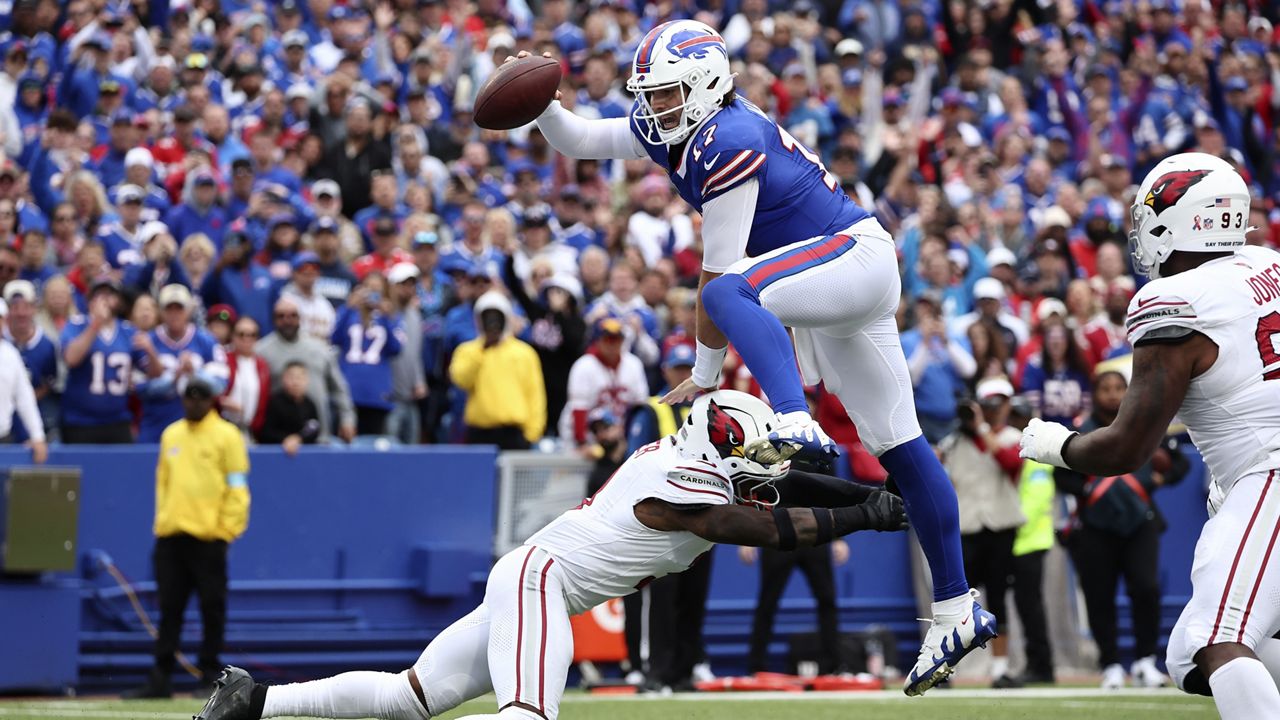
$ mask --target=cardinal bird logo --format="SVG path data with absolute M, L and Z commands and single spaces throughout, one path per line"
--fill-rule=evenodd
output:
M 1209 170 L 1183 170 L 1172 171 L 1161 176 L 1155 183 L 1144 199 L 1144 204 L 1152 208 L 1157 216 L 1176 204 L 1186 193 L 1190 188 L 1198 183 L 1212 172 Z
M 715 401 L 711 401 L 708 407 L 707 428 L 710 442 L 718 451 L 722 458 L 727 458 L 732 456 L 743 457 L 743 444 L 745 440 L 745 434 L 740 423 L 721 408 Z

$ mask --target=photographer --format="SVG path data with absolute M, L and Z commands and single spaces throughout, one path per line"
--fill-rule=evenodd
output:
M 1116 477 L 1091 477 L 1059 467 L 1053 475 L 1058 489 L 1077 498 L 1077 510 L 1062 539 L 1071 556 L 1085 599 L 1089 624 L 1098 647 L 1103 689 L 1119 689 L 1125 685 L 1125 670 L 1119 663 L 1117 642 L 1116 592 L 1122 574 L 1131 604 L 1136 659 L 1131 668 L 1132 681 L 1139 687 L 1159 687 L 1169 681 L 1155 666 L 1160 620 L 1161 596 L 1158 578 L 1159 537 L 1166 524 L 1150 496 L 1159 487 L 1181 481 L 1190 464 L 1177 448 L 1177 440 L 1170 436 L 1147 463 L 1134 473 Z M 1125 376 L 1114 369 L 1101 372 L 1094 380 L 1092 413 L 1077 429 L 1082 433 L 1108 426 L 1115 420 L 1128 386 Z
M 901 338 L 913 385 L 918 419 L 926 438 L 933 444 L 938 443 L 954 429 L 956 421 L 956 396 L 978 369 L 965 337 L 951 335 L 942 319 L 942 297 L 934 291 L 926 291 L 918 297 L 914 306 L 917 324 L 913 329 L 903 332 Z
M 1007 617 L 1005 599 L 1013 573 L 1013 548 L 1017 529 L 1025 523 L 1017 483 L 1022 463 L 1018 453 L 1021 432 L 1008 425 L 1013 388 L 1005 377 L 993 377 L 977 383 L 976 401 L 962 402 L 958 409 L 960 427 L 939 445 L 943 463 L 956 489 L 959 507 L 959 521 L 966 574 L 973 585 L 983 587 L 987 608 L 998 617 Z M 1017 687 L 1022 683 L 1008 673 L 1007 636 L 1001 635 L 992 640 L 993 658 L 991 674 L 995 688 Z

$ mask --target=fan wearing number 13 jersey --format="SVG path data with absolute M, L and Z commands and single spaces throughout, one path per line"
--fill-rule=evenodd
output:
M 675 402 L 717 385 L 728 342 L 733 344 L 779 415 L 775 429 L 748 447 L 748 457 L 764 462 L 782 461 L 794 454 L 833 455 L 836 446 L 808 414 L 802 385 L 822 383 L 841 400 L 865 443 L 897 481 L 934 579 L 934 620 L 903 691 L 918 696 L 949 675 L 964 655 L 996 636 L 996 619 L 975 602 L 965 576 L 955 491 L 917 423 L 910 376 L 894 320 L 901 290 L 894 240 L 869 213 L 851 200 L 815 154 L 735 92 L 726 45 L 714 30 L 701 22 L 682 20 L 657 25 L 640 41 L 627 85 L 636 98 L 628 118 L 585 120 L 553 101 L 536 122 L 553 148 L 573 158 L 649 158 L 665 171 L 684 200 L 703 215 L 703 255 L 699 294 L 696 360 L 691 380 L 675 388 L 666 399 Z
M 1156 165 L 1139 188 L 1132 210 L 1131 245 L 1135 267 L 1152 279 L 1131 301 L 1126 327 L 1134 351 L 1132 381 L 1112 426 L 1080 435 L 1059 424 L 1032 420 L 1022 438 L 1022 456 L 1101 477 L 1124 475 L 1147 461 L 1175 414 L 1184 422 L 1212 477 L 1208 501 L 1209 518 L 1197 543 L 1192 571 L 1193 594 L 1170 635 L 1166 661 L 1171 676 L 1185 692 L 1212 695 L 1224 720 L 1280 717 L 1280 694 L 1272 677 L 1280 678 L 1280 571 L 1276 544 L 1280 531 L 1280 252 L 1246 245 L 1251 196 L 1245 182 L 1230 164 L 1203 152 L 1173 155 Z

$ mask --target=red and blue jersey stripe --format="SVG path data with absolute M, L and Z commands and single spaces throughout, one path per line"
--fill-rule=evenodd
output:
M 763 261 L 750 268 L 743 276 L 758 293 L 773 283 L 835 259 L 849 250 L 857 244 L 856 238 L 846 235 L 834 235 L 822 238 Z

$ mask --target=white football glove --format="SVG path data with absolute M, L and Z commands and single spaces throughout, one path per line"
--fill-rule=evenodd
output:
M 1047 422 L 1034 417 L 1024 430 L 1020 442 L 1020 457 L 1061 467 L 1068 467 L 1061 455 L 1066 443 L 1076 432 L 1059 423 Z

